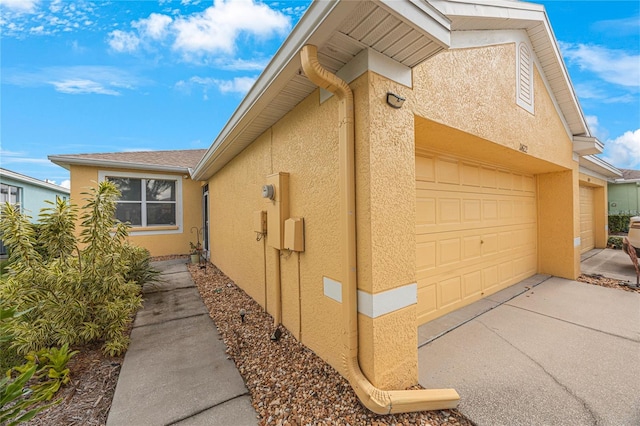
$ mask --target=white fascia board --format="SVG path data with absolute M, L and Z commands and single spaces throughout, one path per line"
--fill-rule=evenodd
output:
M 410 68 L 370 48 L 365 48 L 354 58 L 337 72 L 336 75 L 349 84 L 367 71 L 371 71 L 398 83 L 410 88 L 412 87 L 412 72 Z M 320 90 L 320 101 L 321 103 L 332 97 L 333 93 L 322 88 Z
M 330 37 L 333 31 L 349 13 L 360 4 L 355 1 L 318 1 L 312 3 L 306 12 L 261 74 L 195 168 L 193 177 L 197 180 L 207 180 L 211 175 L 208 170 L 232 143 L 243 130 L 278 93 L 301 67 L 299 52 L 302 47 L 307 44 L 321 45 Z
M 61 156 L 48 156 L 48 159 L 54 163 L 68 170 L 68 165 L 76 165 L 96 167 L 101 167 L 138 170 L 153 171 L 176 173 L 190 173 L 190 168 L 186 167 L 159 165 L 126 162 L 107 160 L 102 160 Z
M 622 177 L 622 172 L 616 168 L 616 167 L 597 157 L 592 155 L 588 155 L 580 157 L 580 167 L 587 170 L 600 174 L 609 178 L 617 178 Z
M 504 0 L 482 0 L 481 2 L 476 0 L 430 0 L 430 3 L 443 14 L 446 16 L 453 15 L 463 15 L 479 17 L 494 17 L 518 19 L 529 19 L 527 13 L 534 12 L 539 12 L 544 10 L 543 5 L 520 1 Z
M 429 3 L 417 0 L 378 0 L 375 2 L 402 21 L 407 23 L 430 38 L 435 42 L 445 48 L 450 46 L 450 20 Z
M 20 182 L 22 182 L 52 190 L 69 194 L 70 190 L 64 187 L 37 179 L 29 176 L 23 175 L 0 167 L 0 177 L 6 177 L 14 180 Z

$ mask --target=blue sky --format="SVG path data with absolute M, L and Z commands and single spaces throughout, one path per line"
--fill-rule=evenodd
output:
M 47 161 L 47 155 L 76 153 L 208 148 L 261 71 L 308 6 L 309 1 L 197 0 L 132 1 L 0 0 L 1 83 L 0 120 L 0 166 L 16 172 L 66 185 L 69 172 Z M 618 167 L 640 169 L 640 1 L 587 1 L 547 0 L 533 2 L 545 5 L 583 109 L 592 130 L 607 146 L 602 158 Z

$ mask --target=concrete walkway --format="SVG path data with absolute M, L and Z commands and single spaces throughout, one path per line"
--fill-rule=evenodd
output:
M 144 308 L 137 314 L 133 327 L 130 346 L 125 356 L 107 423 L 108 426 L 176 425 L 185 426 L 210 425 L 257 425 L 257 415 L 251 404 L 247 389 L 233 362 L 227 358 L 225 346 L 186 268 L 185 259 L 154 262 L 153 266 L 163 272 L 163 283 L 146 285 Z
M 461 394 L 460 411 L 478 425 L 640 425 L 640 294 L 585 284 L 553 277 L 535 276 L 524 288 L 521 294 L 493 295 L 479 307 L 467 309 L 469 317 L 449 320 L 449 330 L 421 328 L 420 335 L 424 344 L 419 349 L 419 382 L 427 388 L 453 387 Z M 616 275 L 630 279 L 626 266 L 619 256 L 620 251 L 604 250 L 589 258 L 595 269 L 583 268 L 583 272 L 612 276 L 609 259 L 620 259 L 619 268 L 613 268 Z M 494 303 L 499 300 L 505 300 L 485 310 L 487 303 Z M 632 277 L 635 282 L 635 272 L 631 266 Z

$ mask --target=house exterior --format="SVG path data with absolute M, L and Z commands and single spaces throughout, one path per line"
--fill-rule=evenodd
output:
M 191 179 L 191 171 L 206 150 L 182 150 L 176 151 L 133 152 L 66 155 L 49 156 L 50 160 L 70 171 L 71 183 L 70 196 L 73 203 L 82 206 L 88 188 L 103 180 L 113 180 L 123 194 L 117 206 L 117 218 L 132 225 L 128 238 L 132 243 L 147 248 L 154 257 L 175 254 L 185 254 L 189 252 L 190 242 L 203 242 L 203 228 L 204 224 L 202 201 L 207 195 L 202 183 Z
M 206 204 L 208 247 L 211 261 L 239 285 L 293 335 L 347 377 L 365 405 L 375 411 L 452 407 L 457 400 L 454 390 L 432 390 L 414 397 L 387 389 L 403 389 L 417 382 L 417 327 L 539 273 L 574 279 L 580 274 L 580 253 L 607 245 L 607 180 L 621 175 L 617 169 L 596 157 L 604 146 L 591 134 L 571 83 L 543 6 L 508 0 L 473 1 L 469 0 L 379 0 L 371 1 L 314 2 L 271 61 L 224 128 L 190 173 L 192 181 L 207 189 L 211 201 Z M 95 167 L 71 168 L 73 198 L 75 184 L 99 177 Z M 198 205 L 198 193 L 190 198 Z
M 40 210 L 50 206 L 45 201 L 55 202 L 57 196 L 66 200 L 69 196 L 69 189 L 2 168 L 0 168 L 0 203 L 8 202 L 13 205 L 18 205 L 21 212 L 28 215 L 33 223 L 37 222 Z M 0 240 L 0 255 L 5 255 L 7 251 Z
M 0 168 L 0 202 L 19 205 L 22 212 L 30 216 L 32 222 L 36 222 L 41 209 L 45 208 L 50 206 L 44 201 L 55 202 L 57 197 L 64 199 L 69 198 L 69 189 L 2 168 Z
M 640 170 L 620 169 L 622 173 L 622 177 L 613 180 L 608 183 L 609 214 L 640 214 Z

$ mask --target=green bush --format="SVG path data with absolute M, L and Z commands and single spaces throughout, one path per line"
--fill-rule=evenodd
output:
M 622 249 L 623 243 L 623 237 L 617 236 L 610 236 L 608 239 L 607 243 L 607 247 L 609 248 L 618 249 Z
M 614 214 L 610 214 L 608 217 L 608 228 L 610 233 L 627 233 L 629 229 L 630 218 L 634 216 L 638 216 L 640 213 L 638 212 L 628 211 L 630 212 L 621 212 Z
M 128 328 L 135 312 L 141 305 L 140 286 L 144 283 L 131 280 L 133 276 L 141 280 L 153 275 L 151 271 L 140 271 L 149 266 L 147 255 L 127 243 L 128 228 L 115 220 L 116 201 L 119 193 L 113 183 L 103 182 L 88 192 L 80 222 L 81 229 L 79 238 L 74 234 L 78 213 L 76 207 L 60 199 L 49 208 L 42 210 L 37 235 L 28 217 L 21 214 L 7 204 L 1 209 L 0 230 L 10 253 L 11 271 L 0 284 L 0 298 L 8 300 L 16 309 L 29 312 L 11 321 L 12 345 L 20 354 L 55 346 L 80 345 L 95 341 L 103 342 L 103 352 L 112 355 L 123 353 L 128 344 Z

